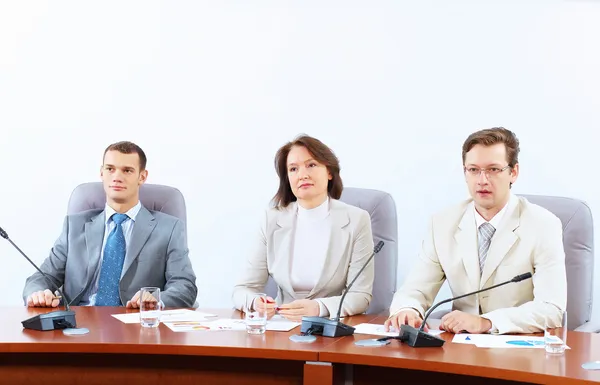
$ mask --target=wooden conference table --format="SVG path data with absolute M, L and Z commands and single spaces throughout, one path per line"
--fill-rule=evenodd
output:
M 569 331 L 567 342 L 571 349 L 559 356 L 546 356 L 544 349 L 486 349 L 468 345 L 451 343 L 452 335 L 444 332 L 441 336 L 448 341 L 442 348 L 412 348 L 395 340 L 387 346 L 375 348 L 355 346 L 355 341 L 374 337 L 360 334 L 338 338 L 317 337 L 317 341 L 306 344 L 291 342 L 288 336 L 299 333 L 299 328 L 286 332 L 270 332 L 257 336 L 238 331 L 198 332 L 173 332 L 163 325 L 156 329 L 146 329 L 137 324 L 124 324 L 110 315 L 127 311 L 123 308 L 75 307 L 78 325 L 89 329 L 91 333 L 80 336 L 66 336 L 60 331 L 43 332 L 23 329 L 20 321 L 49 309 L 1 308 L 0 343 L 0 383 L 15 384 L 37 383 L 66 385 L 71 384 L 145 384 L 228 384 L 303 384 L 318 385 L 342 383 L 355 384 L 430 383 L 434 381 L 449 381 L 464 384 L 507 384 L 524 383 L 547 384 L 586 384 L 600 382 L 600 371 L 589 371 L 580 367 L 582 363 L 600 358 L 600 335 Z M 345 323 L 355 325 L 363 322 L 382 323 L 386 317 L 362 315 L 346 319 Z M 240 318 L 240 313 L 230 310 L 208 310 L 225 318 Z

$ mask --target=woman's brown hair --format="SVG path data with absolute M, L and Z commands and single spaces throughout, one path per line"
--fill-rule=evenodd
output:
M 276 208 L 285 208 L 292 202 L 298 200 L 291 189 L 288 176 L 287 163 L 288 154 L 293 147 L 297 146 L 301 146 L 305 147 L 315 160 L 326 167 L 332 178 L 328 183 L 327 191 L 329 196 L 334 199 L 339 199 L 342 193 L 343 185 L 340 175 L 340 168 L 339 161 L 337 157 L 330 148 L 317 139 L 306 135 L 301 135 L 292 141 L 288 142 L 277 151 L 274 163 L 276 171 L 279 177 L 279 188 L 272 200 Z

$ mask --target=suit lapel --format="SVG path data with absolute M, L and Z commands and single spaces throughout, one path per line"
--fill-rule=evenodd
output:
M 295 293 L 291 284 L 291 268 L 290 264 L 293 252 L 293 237 L 297 203 L 293 202 L 286 208 L 281 210 L 277 220 L 277 224 L 278 228 L 273 232 L 274 258 L 271 268 L 277 278 L 278 285 L 285 291 L 295 297 Z
M 506 213 L 506 218 L 503 218 L 498 229 L 492 238 L 492 239 L 482 274 L 481 287 L 485 285 L 493 273 L 518 239 L 518 237 L 514 231 L 519 227 L 520 204 L 516 204 L 512 211 Z
M 90 282 L 95 272 L 100 261 L 102 244 L 103 243 L 105 227 L 105 212 L 103 211 L 85 223 L 85 239 L 88 257 L 88 259 L 85 282 Z
M 480 271 L 478 253 L 475 218 L 470 205 L 467 205 L 464 213 L 456 231 L 454 237 L 457 244 L 457 257 L 462 259 L 462 260 L 470 286 L 474 290 L 479 289 L 480 279 Z
M 336 200 L 330 199 L 329 201 L 330 207 L 329 207 L 332 225 L 327 255 L 318 280 L 316 284 L 309 294 L 309 297 L 318 292 L 331 280 L 338 270 L 341 260 L 344 256 L 352 252 L 349 250 L 350 242 L 350 235 L 346 228 L 350 221 L 349 215 L 343 206 L 339 204 Z
M 134 261 L 139 255 L 143 247 L 146 243 L 156 225 L 156 219 L 143 205 L 136 217 L 130 241 L 130 245 L 127 247 L 127 251 L 121 275 L 122 278 Z

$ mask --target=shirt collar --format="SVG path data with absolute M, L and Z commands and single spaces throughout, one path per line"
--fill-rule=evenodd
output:
M 494 228 L 494 229 L 498 229 L 502 219 L 509 208 L 512 208 L 517 203 L 517 199 L 514 194 L 510 193 L 510 196 L 508 201 L 505 205 L 489 222 Z M 483 223 L 488 222 L 479 214 L 475 208 L 474 201 L 472 205 L 476 223 L 478 229 Z
M 135 222 L 135 219 L 141 208 L 141 204 L 139 200 L 138 203 L 125 213 L 131 220 Z M 107 204 L 105 204 L 105 222 L 108 226 L 108 224 L 111 219 L 112 215 L 116 213 L 116 211 L 111 207 Z

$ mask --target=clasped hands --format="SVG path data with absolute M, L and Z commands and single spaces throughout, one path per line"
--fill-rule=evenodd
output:
M 261 308 L 266 309 L 268 319 L 272 318 L 276 313 L 291 321 L 300 322 L 303 316 L 319 316 L 320 312 L 319 303 L 315 300 L 302 299 L 293 301 L 285 305 L 278 306 L 273 298 L 269 296 L 265 297 L 259 297 L 254 300 L 253 307 L 255 309 Z
M 38 291 L 33 293 L 27 297 L 27 307 L 58 307 L 60 301 L 60 297 L 48 289 L 42 291 Z M 138 291 L 126 304 L 126 308 L 131 308 L 135 309 L 140 307 L 140 297 L 141 291 Z M 144 302 L 157 302 L 150 293 L 146 293 L 146 297 L 144 298 Z
M 447 314 L 442 317 L 439 329 L 456 334 L 465 332 L 473 334 L 487 333 L 492 327 L 491 321 L 478 315 L 471 314 L 456 310 Z M 405 324 L 416 328 L 420 328 L 423 321 L 420 315 L 415 311 L 411 309 L 406 309 L 388 318 L 385 322 L 385 330 L 389 332 L 391 328 L 400 331 L 400 325 Z M 423 329 L 427 332 L 430 327 L 426 324 Z

